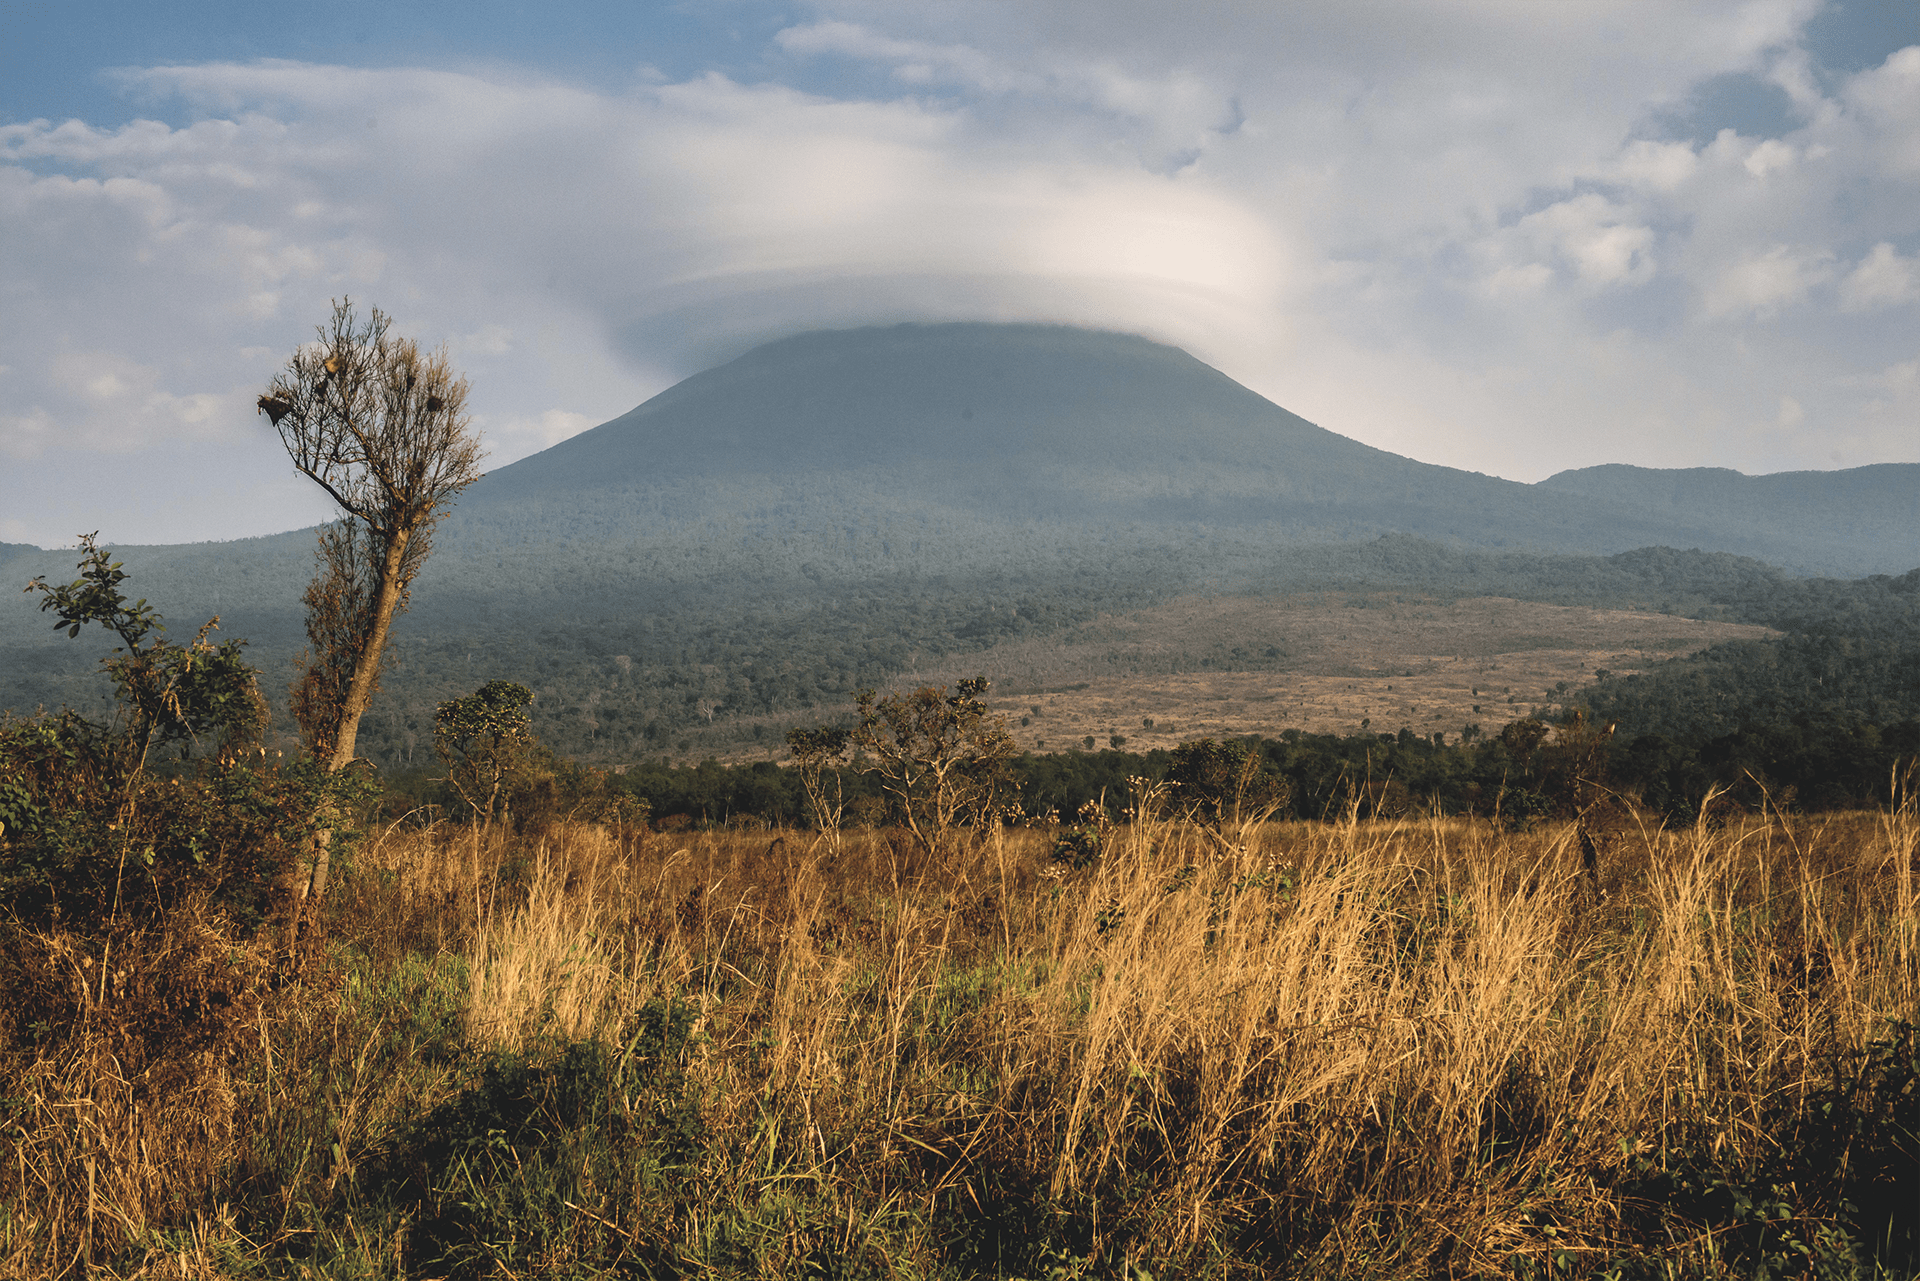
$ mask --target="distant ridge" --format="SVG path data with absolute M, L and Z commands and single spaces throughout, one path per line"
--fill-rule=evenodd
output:
M 1747 529 L 1775 537 L 1787 530 L 1816 531 L 1826 537 L 1866 549 L 1878 548 L 1884 573 L 1920 564 L 1920 463 L 1870 465 L 1838 471 L 1800 471 L 1751 476 L 1724 468 L 1657 469 L 1611 464 L 1561 472 L 1539 483 L 1538 487 L 1607 502 L 1657 519 L 1684 516 L 1727 530 Z

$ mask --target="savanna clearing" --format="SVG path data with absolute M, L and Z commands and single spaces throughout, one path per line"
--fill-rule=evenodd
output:
M 1835 1276 L 1909 1274 L 1915 1265 L 1920 979 L 1920 811 L 1732 818 L 1719 827 L 1622 829 L 1586 860 L 1571 824 L 1514 832 L 1481 820 L 1206 825 L 1156 818 L 1156 796 L 1136 796 L 1133 821 L 1077 844 L 1046 828 L 948 832 L 931 854 L 895 830 L 657 832 L 562 822 L 534 831 L 395 824 L 342 851 L 322 948 L 297 964 L 217 911 L 185 901 L 102 956 L 56 926 L 10 936 L 14 1026 L 66 1008 L 70 1032 L 8 1038 L 0 1263 L 7 1276 L 714 1277 Z
M 1286 727 L 1314 733 L 1398 732 L 1457 736 L 1467 724 L 1491 728 L 1566 701 L 1600 672 L 1626 675 L 1721 642 L 1776 636 L 1770 628 L 1645 611 L 1568 606 L 1493 597 L 1438 599 L 1416 593 L 1324 592 L 1272 597 L 1189 597 L 1125 614 L 1105 616 L 1065 637 L 1003 643 L 916 677 L 949 682 L 978 671 L 994 681 L 993 707 L 1017 726 L 1016 741 L 1027 751 L 1063 750 L 1091 735 L 1101 747 L 1116 733 L 1140 752 L 1194 738 L 1276 734 Z

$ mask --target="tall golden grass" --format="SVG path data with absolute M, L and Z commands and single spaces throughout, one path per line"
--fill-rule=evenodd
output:
M 1515 834 L 1475 820 L 1249 824 L 1226 833 L 1166 820 L 1113 827 L 1090 868 L 1051 863 L 1047 832 L 1003 829 L 956 838 L 933 860 L 888 831 L 854 830 L 833 846 L 796 832 L 624 833 L 560 824 L 535 837 L 394 828 L 364 850 L 332 906 L 337 963 L 254 1005 L 244 1035 L 182 1079 L 204 1137 L 154 1155 L 163 1123 L 84 1037 L 9 1064 L 1 1264 L 8 1275 L 209 1276 L 283 1257 L 359 1259 L 366 1275 L 399 1274 L 405 1226 L 347 1228 L 319 1212 L 424 1111 L 471 1080 L 471 1054 L 535 1054 L 554 1039 L 619 1041 L 648 1002 L 678 995 L 698 1008 L 697 1036 L 686 1065 L 706 1134 L 691 1209 L 665 1229 L 603 1206 L 591 1215 L 626 1236 L 665 1231 L 681 1259 L 704 1259 L 756 1222 L 763 1228 L 750 1274 L 778 1275 L 824 1248 L 883 1255 L 891 1274 L 968 1275 L 989 1245 L 1071 1218 L 1066 1264 L 1090 1275 L 1479 1274 L 1532 1258 L 1578 1268 L 1647 1250 L 1713 1275 L 1712 1235 L 1648 1237 L 1620 1177 L 1681 1152 L 1764 1158 L 1781 1102 L 1823 1088 L 1837 1059 L 1920 1017 L 1920 815 L 1910 803 L 1880 814 L 1762 817 L 1616 834 L 1589 873 L 1571 827 Z M 420 1030 L 419 1005 L 445 999 L 456 1053 Z

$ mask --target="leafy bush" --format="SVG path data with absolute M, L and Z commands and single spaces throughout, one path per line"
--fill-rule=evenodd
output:
M 485 684 L 473 695 L 441 703 L 435 714 L 434 750 L 447 768 L 446 783 L 472 811 L 491 823 L 502 793 L 517 781 L 534 741 L 527 709 L 535 696 L 525 685 L 496 679 Z
M 1662 1163 L 1642 1156 L 1622 1184 L 1630 1204 L 1641 1207 L 1642 1230 L 1662 1229 L 1668 1238 L 1693 1239 L 1712 1231 L 1718 1251 L 1754 1276 L 1805 1275 L 1824 1279 L 1913 1274 L 1920 1269 L 1920 1217 L 1914 1213 L 1916 1188 L 1920 1188 L 1920 1048 L 1913 1023 L 1895 1022 L 1885 1037 L 1833 1062 L 1820 1088 L 1799 1099 L 1793 1093 L 1777 1096 L 1763 1129 L 1775 1140 L 1759 1159 L 1729 1160 L 1712 1135 L 1704 1133 Z M 1635 1276 L 1635 1267 L 1622 1266 L 1615 1275 Z
M 1263 756 L 1243 741 L 1202 739 L 1181 743 L 1174 751 L 1167 778 L 1173 786 L 1175 801 L 1190 817 L 1217 827 L 1226 823 L 1236 823 L 1285 804 L 1288 793 L 1286 782 L 1265 770 Z
M 1524 787 L 1502 788 L 1497 794 L 1498 815 L 1504 827 L 1511 832 L 1527 832 L 1540 820 L 1551 815 L 1555 808 L 1553 800 L 1542 792 Z
M 1055 838 L 1050 853 L 1050 861 L 1066 865 L 1077 870 L 1089 867 L 1098 861 L 1101 849 L 1102 833 L 1098 825 L 1084 824 L 1061 829 Z
M 116 746 L 106 732 L 69 712 L 30 720 L 0 722 L 0 892 L 18 920 L 93 932 L 146 920 L 198 897 L 249 935 L 270 915 L 278 882 L 311 831 L 318 801 L 338 788 L 308 762 L 206 761 L 168 775 L 149 775 L 114 789 Z
M 269 767 L 257 744 L 267 716 L 254 669 L 243 663 L 239 639 L 215 647 L 205 640 L 218 621 L 210 620 L 188 646 L 167 642 L 162 617 L 142 600 L 130 603 L 121 588 L 127 576 L 89 536 L 82 540 L 81 578 L 63 587 L 31 582 L 70 637 L 97 622 L 122 643 L 102 662 L 117 691 L 115 722 L 98 725 L 70 711 L 27 719 L 0 719 L 0 888 L 17 919 L 96 933 L 141 920 L 195 895 L 251 927 L 258 924 L 280 869 L 291 859 L 327 786 L 311 769 Z M 178 769 L 159 777 L 148 765 L 153 748 L 179 742 L 184 758 L 196 743 L 219 748 L 190 771 Z

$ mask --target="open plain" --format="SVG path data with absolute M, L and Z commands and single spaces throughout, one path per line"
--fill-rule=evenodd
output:
M 1277 733 L 1290 727 L 1311 733 L 1442 732 L 1451 740 L 1471 724 L 1490 730 L 1566 698 L 1601 671 L 1625 675 L 1717 643 L 1774 636 L 1771 629 L 1639 611 L 1562 606 L 1491 597 L 1444 599 L 1392 592 L 1328 592 L 1270 598 L 1188 597 L 1137 612 L 1103 617 L 1069 635 L 1004 645 L 903 678 L 901 684 L 951 682 L 981 673 L 994 680 L 995 708 L 1007 716 L 1021 747 L 1032 751 L 1067 750 L 1091 736 L 1104 748 L 1118 734 L 1132 751 L 1169 748 L 1191 738 Z

